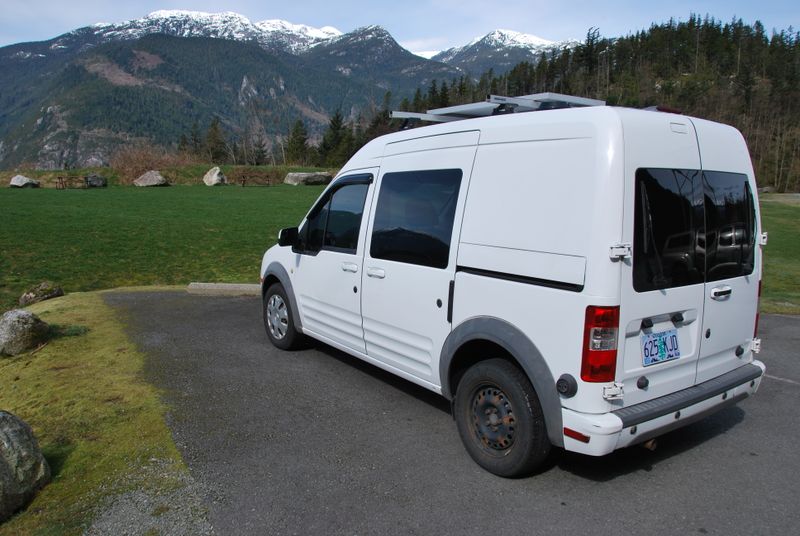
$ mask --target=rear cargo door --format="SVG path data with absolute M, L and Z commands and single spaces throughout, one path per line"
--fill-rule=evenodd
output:
M 701 342 L 696 381 L 700 383 L 735 369 L 749 361 L 752 355 L 750 349 L 758 304 L 758 296 L 760 252 L 756 245 L 758 233 L 758 220 L 751 166 L 746 146 L 739 133 L 732 129 L 711 123 L 695 120 L 703 167 L 703 202 L 705 210 L 705 251 L 706 265 L 705 304 L 702 325 L 703 338 Z
M 699 353 L 705 288 L 703 283 L 704 243 L 699 231 L 703 224 L 701 165 L 696 136 L 692 123 L 686 118 L 670 114 L 636 115 L 624 120 L 626 177 L 623 243 L 632 244 L 632 257 L 623 261 L 621 280 L 620 332 L 617 379 L 624 387 L 623 406 L 632 405 L 690 387 L 694 384 Z

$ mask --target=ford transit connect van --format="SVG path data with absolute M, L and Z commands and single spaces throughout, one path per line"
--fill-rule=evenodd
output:
M 765 369 L 754 357 L 761 343 L 756 335 L 761 276 L 762 234 L 753 169 L 742 135 L 732 127 L 676 114 L 603 106 L 572 97 L 544 93 L 499 104 L 495 101 L 413 114 L 440 124 L 401 131 L 372 140 L 346 164 L 296 228 L 281 230 L 278 244 L 265 253 L 261 268 L 265 327 L 268 337 L 277 348 L 291 349 L 307 335 L 451 399 L 453 416 L 467 451 L 478 464 L 500 476 L 520 476 L 536 470 L 553 446 L 597 456 L 651 439 L 739 401 L 756 392 Z

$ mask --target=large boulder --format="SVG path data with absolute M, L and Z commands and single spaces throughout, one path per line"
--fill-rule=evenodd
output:
M 295 172 L 291 173 L 288 173 L 284 180 L 284 184 L 295 185 L 325 185 L 331 182 L 333 176 L 328 173 L 308 173 Z
M 85 177 L 85 183 L 87 188 L 100 188 L 107 187 L 108 183 L 106 178 L 95 173 L 91 173 Z
M 57 297 L 63 296 L 64 292 L 62 288 L 57 286 L 53 283 L 48 281 L 44 281 L 27 290 L 19 299 L 19 305 L 24 307 L 31 304 Z
M 146 187 L 167 186 L 169 185 L 166 179 L 157 171 L 152 170 L 147 172 L 141 176 L 133 182 L 134 185 L 140 187 Z
M 35 315 L 25 310 L 19 309 L 6 312 L 0 318 L 0 356 L 14 356 L 33 348 L 46 341 L 50 330 L 49 326 Z
M 213 167 L 204 175 L 203 182 L 208 186 L 214 186 L 223 185 L 227 184 L 227 180 L 226 176 L 222 173 L 219 167 Z
M 22 175 L 15 175 L 10 181 L 9 186 L 19 188 L 38 188 L 40 185 L 39 181 L 26 177 Z
M 49 482 L 51 476 L 50 469 L 41 451 L 29 425 L 17 417 L 5 411 L 0 411 L 0 524 L 16 512 L 29 504 L 39 490 Z

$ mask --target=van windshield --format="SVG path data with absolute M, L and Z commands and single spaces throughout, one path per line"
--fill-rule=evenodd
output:
M 641 292 L 683 286 L 751 274 L 753 270 L 755 235 L 755 213 L 753 197 L 745 174 L 679 169 L 651 169 L 636 170 L 636 197 L 634 226 L 633 277 L 634 290 Z

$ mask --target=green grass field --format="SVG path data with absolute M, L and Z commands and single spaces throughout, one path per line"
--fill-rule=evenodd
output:
M 764 251 L 764 275 L 761 308 L 763 312 L 800 314 L 800 194 L 772 194 L 761 197 L 762 225 L 769 235 L 768 243 Z
M 228 187 L 182 186 L 154 189 L 115 187 L 94 190 L 0 189 L 0 252 L 0 311 L 12 307 L 25 289 L 43 280 L 53 280 L 68 292 L 138 285 L 184 284 L 193 281 L 236 282 L 257 282 L 260 258 L 266 248 L 275 243 L 278 229 L 297 224 L 323 187 L 296 187 L 280 185 L 273 187 Z M 792 195 L 766 195 L 762 201 L 763 226 L 771 235 L 766 248 L 762 308 L 765 312 L 800 313 L 800 201 Z
M 272 187 L 230 187 L 181 186 L 158 188 L 115 187 L 88 190 L 22 189 L 0 188 L 0 252 L 0 310 L 11 308 L 26 289 L 42 280 L 52 280 L 69 292 L 137 285 L 184 284 L 193 281 L 236 282 L 258 282 L 260 261 L 263 252 L 276 241 L 277 231 L 282 227 L 296 225 L 323 188 L 281 185 Z

